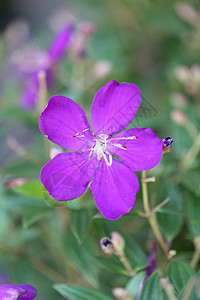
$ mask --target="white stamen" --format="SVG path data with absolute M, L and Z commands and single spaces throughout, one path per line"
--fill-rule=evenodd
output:
M 128 149 L 124 146 L 120 144 L 116 143 L 113 144 L 113 145 L 124 150 Z
M 131 137 L 126 137 L 116 138 L 112 138 L 112 140 L 130 140 L 139 138 L 136 136 L 129 136 Z
M 85 137 L 84 133 L 83 135 L 82 133 L 89 130 L 89 128 L 87 128 L 85 129 L 80 132 L 76 133 L 73 137 Z
M 114 140 L 131 140 L 139 138 L 135 136 L 124 137 L 116 138 L 111 138 L 111 136 L 106 134 L 95 134 L 94 137 L 95 145 L 94 147 L 90 149 L 89 157 L 87 158 L 91 159 L 95 154 L 98 161 L 101 161 L 103 157 L 105 161 L 105 163 L 109 166 L 113 165 L 112 164 L 112 154 L 107 151 L 107 147 L 109 144 L 109 142 L 111 142 Z M 119 148 L 123 150 L 127 150 L 127 147 L 119 143 L 114 143 L 110 146 L 113 146 Z M 81 132 L 75 135 L 76 136 L 81 137 L 83 136 L 84 138 L 84 134 L 79 136 L 79 134 L 81 134 L 85 131 L 90 129 L 86 129 Z
M 112 155 L 109 153 L 108 152 L 109 162 L 106 155 L 104 152 L 103 156 L 105 161 L 108 166 L 111 166 L 112 164 Z

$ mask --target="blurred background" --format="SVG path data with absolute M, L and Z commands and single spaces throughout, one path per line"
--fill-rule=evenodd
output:
M 120 262 L 103 256 L 99 246 L 99 239 L 114 230 L 122 231 L 126 239 L 127 253 L 133 267 L 140 267 L 145 264 L 153 235 L 146 220 L 138 212 L 142 210 L 142 194 L 138 193 L 136 206 L 129 214 L 118 220 L 112 222 L 99 216 L 94 204 L 93 197 L 88 189 L 81 197 L 69 203 L 58 203 L 48 196 L 40 182 L 40 169 L 59 149 L 52 149 L 54 143 L 47 143 L 38 128 L 38 118 L 51 95 L 62 94 L 74 100 L 85 109 L 87 115 L 90 119 L 90 106 L 95 93 L 111 79 L 138 84 L 142 95 L 142 103 L 136 117 L 128 127 L 151 127 L 161 139 L 169 136 L 174 139 L 172 151 L 163 155 L 162 162 L 151 172 L 156 178 L 156 183 L 149 185 L 150 200 L 153 208 L 169 196 L 170 201 L 158 211 L 157 216 L 162 232 L 168 243 L 177 251 L 180 258 L 186 261 L 191 260 L 195 249 L 194 239 L 200 235 L 199 197 L 200 167 L 199 163 L 200 137 L 200 2 L 193 0 L 185 2 L 174 0 L 165 1 L 159 0 L 150 1 L 146 0 L 68 1 L 64 0 L 27 1 L 1 0 L 0 5 L 0 152 L 0 272 L 2 272 L 2 282 L 30 283 L 38 289 L 37 299 L 63 299 L 52 287 L 53 283 L 70 283 L 94 287 L 111 295 L 112 289 L 118 285 L 125 286 L 128 279 L 124 274 Z M 62 57 L 53 61 L 49 54 L 51 46 L 56 44 L 56 38 L 64 26 L 72 27 L 63 49 Z M 165 273 L 162 259 L 162 253 L 158 251 L 158 269 L 161 275 Z M 79 219 L 88 221 L 83 229 Z

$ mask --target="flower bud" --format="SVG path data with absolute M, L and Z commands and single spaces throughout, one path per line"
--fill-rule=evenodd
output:
M 10 180 L 4 183 L 4 186 L 8 188 L 12 188 L 22 186 L 29 180 L 26 178 L 16 178 L 11 180 Z
M 80 25 L 80 30 L 83 35 L 88 38 L 88 37 L 92 36 L 95 32 L 96 31 L 96 27 L 93 22 L 82 22 Z
M 124 288 L 122 287 L 117 287 L 113 288 L 112 292 L 113 296 L 117 298 L 118 299 L 122 300 L 126 300 L 131 299 L 129 292 Z
M 170 99 L 173 106 L 177 107 L 178 108 L 183 108 L 187 107 L 187 99 L 183 94 L 179 93 L 174 93 L 171 95 L 171 99 Z
M 102 251 L 108 254 L 111 254 L 115 252 L 115 249 L 113 244 L 109 238 L 105 237 L 104 237 L 100 240 L 100 244 Z
M 163 142 L 163 151 L 161 152 L 165 153 L 170 152 L 172 148 L 173 138 L 169 137 L 168 137 L 164 139 Z
M 125 241 L 121 234 L 120 234 L 117 232 L 111 232 L 111 240 L 113 244 L 116 251 L 119 252 L 123 252 L 125 245 Z
M 176 78 L 180 81 L 184 83 L 186 83 L 188 79 L 190 74 L 188 73 L 190 73 L 188 67 L 184 66 L 177 66 L 174 71 L 175 73 Z
M 106 60 L 101 60 L 95 64 L 93 71 L 97 78 L 99 78 L 103 77 L 107 75 L 111 72 L 112 68 L 112 65 L 110 61 Z
M 185 2 L 180 2 L 175 5 L 175 9 L 178 16 L 189 23 L 192 24 L 195 22 L 198 16 L 196 12 L 191 5 Z
M 199 84 L 200 82 L 200 65 L 196 64 L 192 66 L 191 69 L 191 76 L 194 82 L 194 83 Z
M 169 251 L 168 258 L 169 259 L 173 258 L 176 254 L 176 250 L 173 250 L 173 249 Z
M 174 122 L 175 123 L 180 124 L 180 125 L 185 123 L 187 119 L 186 115 L 181 111 L 179 110 L 174 109 L 176 110 L 172 110 L 171 114 L 171 118 Z

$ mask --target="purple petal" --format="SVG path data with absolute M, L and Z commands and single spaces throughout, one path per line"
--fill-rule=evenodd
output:
M 148 170 L 153 168 L 160 162 L 162 155 L 163 141 L 159 138 L 157 136 L 150 128 L 135 128 L 128 130 L 116 135 L 108 144 L 108 151 L 115 155 L 119 157 L 121 161 L 133 170 L 136 171 Z M 135 136 L 136 138 L 130 139 Z
M 91 123 L 94 133 L 104 134 L 108 134 L 112 135 L 113 133 L 118 132 L 126 128 L 128 124 L 132 121 L 139 107 L 141 99 L 139 88 L 135 84 L 122 83 L 118 83 L 114 80 L 112 80 L 109 82 L 97 92 L 93 101 L 91 109 Z
M 13 285 L 15 284 L 3 284 L 5 285 L 0 285 L 0 299 L 3 300 L 29 300 L 34 299 L 37 293 L 36 289 L 32 286 L 28 284 L 19 284 Z
M 43 167 L 41 174 L 41 181 L 47 190 L 50 195 L 55 199 L 61 201 L 65 201 L 74 199 L 82 195 L 85 190 L 92 179 L 94 175 L 95 171 L 97 167 L 97 161 L 94 159 L 88 159 L 89 151 L 80 153 L 76 152 L 65 153 L 59 154 L 55 157 Z
M 47 69 L 45 70 L 41 70 L 32 74 L 30 77 L 31 78 L 28 78 L 26 87 L 22 96 L 21 103 L 21 107 L 25 109 L 33 109 L 39 97 L 39 74 L 40 71 L 44 71 L 46 75 L 45 76 L 46 83 L 47 87 L 47 89 L 49 89 L 52 82 L 52 73 L 51 69 Z
M 150 254 L 147 260 L 148 264 L 147 269 L 146 267 L 146 272 L 144 280 L 145 280 L 149 277 L 150 277 L 156 267 L 156 242 L 154 241 L 153 240 L 151 249 Z
M 137 193 L 139 189 L 139 185 L 137 177 L 135 173 L 131 171 L 128 167 L 125 166 L 120 162 L 114 159 L 111 166 L 106 165 L 106 163 L 102 160 L 99 167 L 96 172 L 93 181 L 91 185 L 91 190 L 94 196 L 94 199 L 99 210 L 106 218 L 111 219 L 116 219 L 129 212 L 134 205 Z
M 28 110 L 33 108 L 34 107 L 39 95 L 39 91 L 38 74 L 34 74 L 28 81 L 27 86 L 23 93 L 21 100 L 21 107 Z
M 69 46 L 73 30 L 73 26 L 71 24 L 67 26 L 66 26 L 60 31 L 58 33 L 55 37 L 49 49 L 49 55 L 53 61 L 56 61 L 62 58 Z
M 90 148 L 94 144 L 93 140 L 93 136 L 89 129 L 90 129 L 90 126 L 84 112 L 80 106 L 70 99 L 66 97 L 62 96 L 54 96 L 50 98 L 47 106 L 41 115 L 39 121 L 39 127 L 42 133 L 46 135 L 48 139 L 61 146 L 68 149 L 75 150 L 80 150 Z

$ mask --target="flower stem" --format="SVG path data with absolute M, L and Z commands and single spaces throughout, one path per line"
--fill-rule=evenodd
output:
M 196 237 L 195 237 L 194 241 L 195 247 L 195 251 L 193 257 L 191 261 L 190 266 L 195 269 L 200 259 L 200 236 Z
M 127 259 L 124 252 L 116 252 L 116 254 L 119 258 L 121 262 L 124 266 L 127 271 L 127 274 L 132 277 L 132 276 L 136 275 L 136 272 L 135 272 L 130 264 Z
M 146 171 L 142 171 L 142 185 L 143 199 L 143 203 L 144 209 L 150 225 L 154 234 L 160 245 L 162 249 L 166 256 L 167 258 L 168 256 L 168 248 L 160 231 L 158 223 L 156 218 L 155 213 L 152 214 L 149 203 L 148 192 L 146 178 L 147 173 Z

